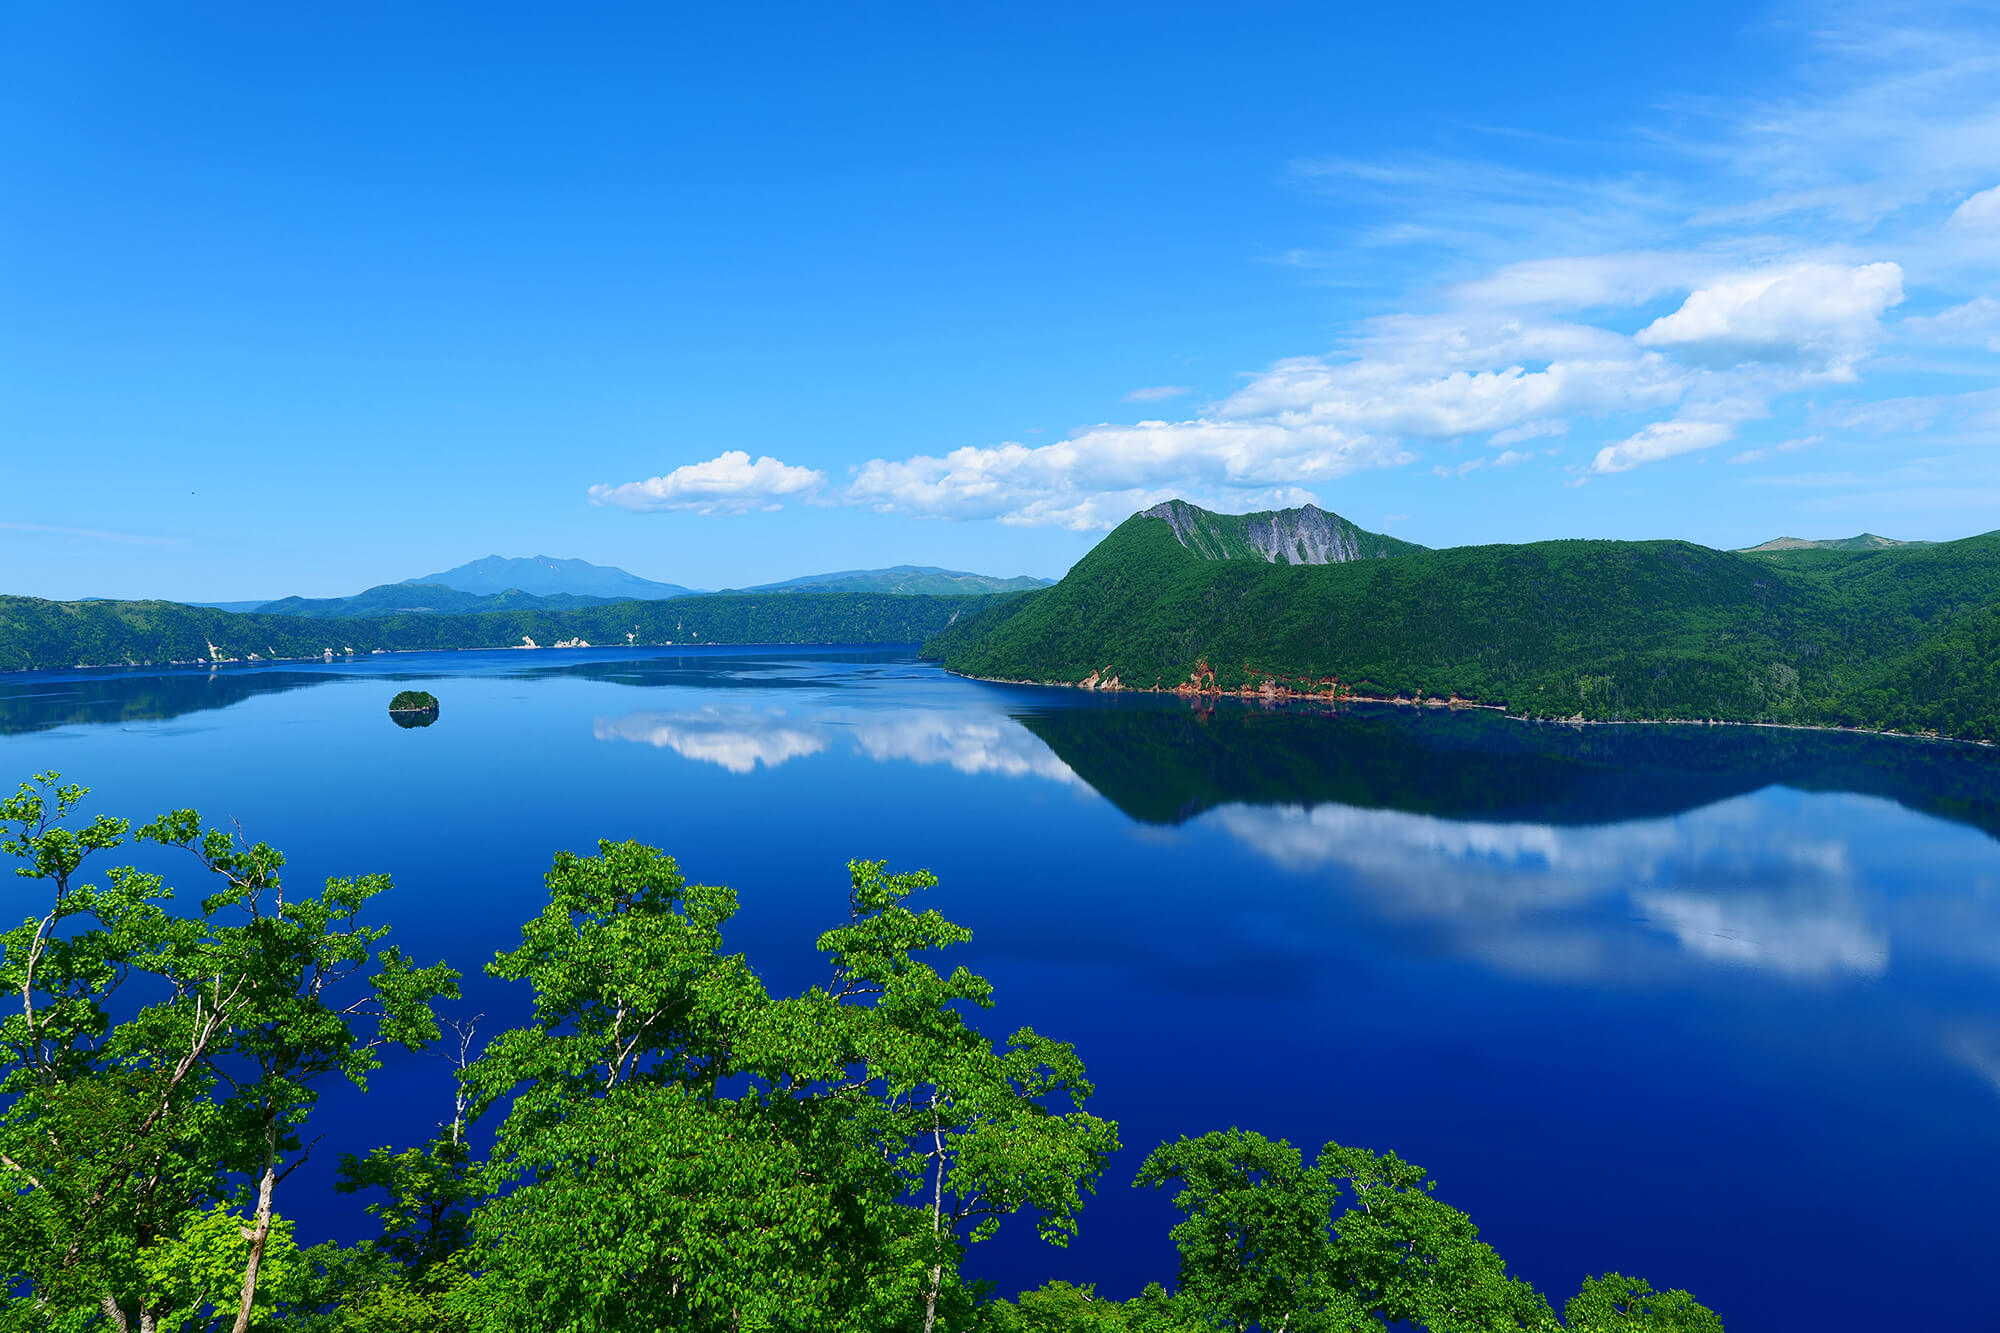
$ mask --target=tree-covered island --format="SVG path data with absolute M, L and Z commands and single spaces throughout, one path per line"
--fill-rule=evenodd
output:
M 405 690 L 396 694 L 389 705 L 389 712 L 394 713 L 427 713 L 436 714 L 439 710 L 439 703 L 436 697 L 427 691 Z
M 531 1022 L 491 1036 L 454 1011 L 461 972 L 404 955 L 378 914 L 388 875 L 331 878 L 315 893 L 284 885 L 281 853 L 176 810 L 141 826 L 79 810 L 87 791 L 45 772 L 0 803 L 0 850 L 14 859 L 28 917 L 0 937 L 0 1181 L 1 1330 L 310 1333 L 751 1333 L 1345 1333 L 1408 1327 L 1442 1333 L 1720 1333 L 1719 1319 L 1687 1294 L 1614 1273 L 1588 1279 L 1560 1310 L 1513 1273 L 1421 1168 L 1394 1155 L 1329 1143 L 1312 1154 L 1239 1128 L 1184 1136 L 1153 1149 L 1132 1183 L 1172 1194 L 1178 1268 L 1123 1302 L 1060 1281 L 1004 1301 L 962 1272 L 970 1249 L 1002 1227 L 1031 1227 L 1054 1246 L 1073 1236 L 1120 1143 L 1075 1048 L 1026 1028 L 996 1042 L 972 1019 L 997 1007 L 989 982 L 938 960 L 970 932 L 913 901 L 937 880 L 865 860 L 848 864 L 846 915 L 817 938 L 831 977 L 800 995 L 774 996 L 723 936 L 737 903 L 730 889 L 689 882 L 671 857 L 639 843 L 603 841 L 592 857 L 560 852 L 546 876 L 548 905 L 485 970 L 532 993 Z M 438 1078 L 436 1135 L 341 1157 L 336 1190 L 366 1199 L 374 1233 L 350 1246 L 300 1235 L 287 1214 L 325 1089 L 365 1083 L 390 1050 L 442 1049 L 454 1074 Z M 178 852 L 202 887 L 182 896 L 159 874 L 106 864 L 131 839 Z

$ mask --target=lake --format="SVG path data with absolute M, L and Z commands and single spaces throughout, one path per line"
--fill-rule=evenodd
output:
M 1729 727 L 1564 727 L 1473 713 L 1251 705 L 989 685 L 952 678 L 907 652 L 724 649 L 446 653 L 214 672 L 0 676 L 0 782 L 52 768 L 95 789 L 90 808 L 138 819 L 185 805 L 285 850 L 292 884 L 379 869 L 397 884 L 376 906 L 405 950 L 470 972 L 463 1012 L 493 1033 L 525 1016 L 525 994 L 476 975 L 544 901 L 540 877 L 556 850 L 634 837 L 672 851 L 692 879 L 734 886 L 743 905 L 728 934 L 777 993 L 826 977 L 812 939 L 844 916 L 848 857 L 937 872 L 927 904 L 974 930 L 959 959 L 997 983 L 994 1035 L 1025 1025 L 1077 1045 L 1125 1142 L 1068 1251 L 1043 1247 L 1017 1218 L 967 1266 L 1010 1292 L 1060 1276 L 1121 1297 L 1174 1274 L 1166 1199 L 1128 1188 L 1141 1157 L 1160 1139 L 1238 1124 L 1313 1149 L 1327 1140 L 1395 1151 L 1426 1166 L 1511 1264 L 1561 1304 L 1585 1274 L 1615 1269 L 1691 1290 L 1738 1332 L 1831 1328 L 2000 1329 L 1988 1282 L 2000 1165 L 2000 752 L 1888 738 Z M 451 1111 L 447 1065 L 404 1056 L 377 1075 L 371 1094 L 330 1093 L 315 1120 L 327 1141 L 279 1195 L 303 1242 L 363 1234 L 362 1201 L 329 1192 L 335 1153 L 419 1142 Z M 440 697 L 435 725 L 398 727 L 385 708 L 403 687 Z M 193 868 L 150 849 L 128 859 L 166 867 L 193 897 Z

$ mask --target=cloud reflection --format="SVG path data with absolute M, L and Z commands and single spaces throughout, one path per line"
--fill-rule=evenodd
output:
M 632 741 L 672 750 L 688 759 L 715 764 L 733 773 L 746 774 L 760 764 L 772 769 L 793 759 L 822 752 L 829 742 L 822 732 L 791 723 L 784 714 L 712 709 L 678 713 L 643 712 L 616 719 L 598 719 L 594 729 L 595 739 Z
M 1891 956 L 1887 931 L 1873 919 L 1843 838 L 1773 820 L 1769 805 L 1743 797 L 1670 818 L 1581 827 L 1453 821 L 1416 813 L 1335 806 L 1228 806 L 1213 817 L 1230 834 L 1288 872 L 1334 871 L 1385 917 L 1438 927 L 1465 949 L 1510 972 L 1580 979 L 1642 968 L 1634 932 L 1671 937 L 1683 953 L 1708 963 L 1755 968 L 1795 979 L 1881 975 Z
M 887 711 L 830 709 L 801 714 L 789 710 L 711 707 L 685 712 L 643 712 L 596 722 L 594 732 L 598 740 L 630 741 L 671 749 L 688 759 L 716 764 L 734 773 L 750 773 L 759 764 L 771 769 L 791 760 L 825 752 L 842 736 L 852 739 L 854 752 L 879 762 L 899 761 L 946 766 L 967 775 L 996 774 L 1010 778 L 1031 777 L 1073 785 L 1079 779 L 1041 740 L 1005 715 L 925 709 Z
M 914 710 L 886 716 L 855 717 L 849 724 L 860 751 L 878 761 L 901 760 L 930 765 L 943 763 L 964 774 L 996 773 L 1011 778 L 1029 776 L 1069 784 L 1079 781 L 1073 771 L 1044 743 L 1017 722 L 1005 716 Z

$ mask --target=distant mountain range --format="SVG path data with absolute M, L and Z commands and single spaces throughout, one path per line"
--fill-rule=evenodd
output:
M 1929 545 L 1927 542 L 1892 539 L 1869 533 L 1864 533 L 1848 538 L 1812 540 L 1786 536 L 1775 538 L 1755 546 L 1740 549 L 1746 553 L 1772 553 L 1800 550 L 1862 551 Z
M 0 594 L 0 672 L 100 666 L 220 665 L 311 658 L 329 661 L 380 652 L 510 648 L 759 644 L 916 644 L 994 598 L 990 596 L 908 596 L 862 593 L 830 593 L 819 595 L 711 594 L 677 599 L 601 600 L 570 609 L 523 607 L 474 613 L 389 611 L 375 616 L 240 614 L 170 602 L 98 600 L 59 602 Z M 432 584 L 418 599 L 434 600 Z
M 511 558 L 494 555 L 430 576 L 372 587 L 347 598 L 289 597 L 272 601 L 189 603 L 230 612 L 341 619 L 423 614 L 475 614 L 500 611 L 546 611 L 569 610 L 624 601 L 655 601 L 712 594 L 702 590 L 644 579 L 616 567 L 599 566 L 583 560 L 547 557 Z M 1025 576 L 1002 578 L 924 566 L 903 565 L 879 570 L 853 570 L 808 576 L 731 591 L 745 594 L 810 593 L 867 593 L 893 595 L 958 595 L 1024 591 L 1045 586 L 1053 581 Z
M 607 604 L 614 601 L 662 600 L 666 598 L 612 598 L 563 593 L 535 595 L 512 588 L 492 595 L 466 591 L 439 583 L 410 582 L 375 586 L 351 597 L 322 599 L 291 597 L 243 608 L 229 606 L 222 609 L 260 614 L 326 618 L 353 618 L 419 614 L 473 614 L 491 611 L 526 610 L 563 610 Z
M 562 559 L 545 556 L 511 558 L 492 555 L 442 572 L 403 581 L 408 584 L 435 585 L 481 595 L 496 595 L 512 591 L 538 596 L 572 595 L 604 601 L 633 600 L 658 600 L 689 595 L 703 590 L 643 579 L 619 568 L 596 565 L 580 559 Z
M 877 570 L 854 570 L 808 576 L 741 589 L 747 593 L 816 592 L 866 592 L 896 595 L 946 595 L 1025 591 L 1052 585 L 1053 580 L 1024 576 L 1004 578 L 924 566 L 901 565 Z

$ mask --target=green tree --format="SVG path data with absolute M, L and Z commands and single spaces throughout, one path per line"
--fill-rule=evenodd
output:
M 190 1145 L 212 1075 L 207 1060 L 226 1040 L 232 994 L 198 994 L 170 1052 L 146 1050 L 133 1027 L 113 1025 L 109 1006 L 134 977 L 157 972 L 196 949 L 199 925 L 169 916 L 159 904 L 171 896 L 158 877 L 114 868 L 101 886 L 78 880 L 86 860 L 122 845 L 130 825 L 100 814 L 79 828 L 67 824 L 88 790 L 41 773 L 0 804 L 0 850 L 17 859 L 16 877 L 38 883 L 48 909 L 0 937 L 0 984 L 15 1003 L 0 1024 L 0 1090 L 8 1099 L 0 1124 L 0 1163 L 12 1188 L 0 1218 L 0 1267 L 14 1296 L 5 1309 L 9 1327 L 78 1329 L 101 1319 L 116 1329 L 157 1318 L 168 1298 L 154 1287 L 142 1258 L 149 1247 L 173 1235 L 221 1195 L 222 1180 Z M 168 1026 L 156 1012 L 145 1015 L 156 1031 Z
M 834 983 L 803 998 L 806 1012 L 845 1040 L 841 1058 L 851 1080 L 839 1093 L 870 1092 L 880 1138 L 927 1208 L 930 1258 L 924 1291 L 926 1333 L 935 1328 L 949 1270 L 954 1270 L 965 1245 L 992 1236 L 1005 1217 L 1032 1208 L 1042 1240 L 1062 1246 L 1075 1231 L 1077 1214 L 1118 1143 L 1115 1125 L 1083 1110 L 1094 1090 L 1073 1047 L 1021 1028 L 998 1050 L 968 1022 L 962 1005 L 985 1010 L 993 1005 L 990 983 L 961 967 L 942 975 L 919 956 L 970 940 L 970 932 L 932 911 L 912 912 L 903 900 L 937 882 L 928 871 L 887 874 L 883 861 L 850 861 L 850 923 L 822 935 L 818 946 L 835 960 Z
M 298 1134 L 327 1075 L 363 1084 L 386 1042 L 417 1049 L 438 1034 L 430 1002 L 456 992 L 455 973 L 442 965 L 416 969 L 394 949 L 377 947 L 387 928 L 360 925 L 360 909 L 389 885 L 385 876 L 330 880 L 320 895 L 288 900 L 280 880 L 281 854 L 202 827 L 192 810 L 161 817 L 139 836 L 190 849 L 224 884 L 191 915 L 169 914 L 161 904 L 173 897 L 157 876 L 113 869 L 104 888 L 74 881 L 85 858 L 121 844 L 128 825 L 101 817 L 77 830 L 64 825 L 86 791 L 45 773 L 0 806 L 0 847 L 21 861 L 20 875 L 47 884 L 54 906 L 0 938 L 0 977 L 20 1003 L 0 1024 L 0 1092 L 10 1096 L 0 1127 L 1 1159 L 15 1188 L 0 1229 L 0 1262 L 17 1294 L 8 1316 L 27 1327 L 85 1326 L 99 1319 L 119 1330 L 226 1327 L 245 1333 L 270 1305 L 268 1285 L 293 1269 L 290 1235 L 274 1207 L 275 1189 L 303 1157 Z M 136 979 L 141 985 L 129 1018 L 114 1024 L 109 1006 L 114 993 Z M 234 1272 L 233 1296 L 221 1298 L 217 1273 Z M 248 1217 L 225 1221 L 247 1203 Z
M 1178 1186 L 1173 1202 L 1184 1218 L 1169 1231 L 1179 1253 L 1179 1295 L 1208 1323 L 1241 1333 L 1252 1328 L 1307 1333 L 1360 1327 L 1362 1311 L 1336 1284 L 1330 1220 L 1340 1192 L 1325 1168 L 1305 1164 L 1297 1148 L 1252 1132 L 1231 1129 L 1161 1145 L 1147 1157 L 1134 1182 L 1136 1186 Z
M 1565 1325 L 1574 1333 L 1724 1333 L 1721 1319 L 1683 1290 L 1655 1291 L 1647 1281 L 1613 1272 L 1586 1280 L 1577 1296 L 1570 1299 L 1564 1307 Z
M 1106 1122 L 1041 1103 L 1090 1092 L 1071 1050 L 1026 1032 L 996 1051 L 954 1006 L 989 1003 L 989 986 L 961 969 L 945 978 L 914 954 L 963 940 L 963 929 L 901 904 L 929 875 L 886 876 L 880 863 L 852 864 L 850 923 L 820 940 L 835 961 L 834 985 L 774 1001 L 740 957 L 722 954 L 722 928 L 736 907 L 729 889 L 687 883 L 672 858 L 635 843 L 603 843 L 594 858 L 562 853 L 549 873 L 550 905 L 488 970 L 535 986 L 535 1023 L 495 1039 L 467 1075 L 481 1105 L 511 1096 L 492 1166 L 501 1191 L 476 1216 L 484 1272 L 463 1290 L 462 1305 L 488 1327 L 552 1329 L 893 1329 L 971 1320 L 971 1294 L 956 1281 L 961 1229 L 987 1235 L 1008 1212 L 1037 1208 L 1045 1234 L 1062 1239 L 1116 1134 Z
M 394 946 L 378 947 L 390 928 L 360 923 L 367 902 L 392 887 L 388 875 L 330 878 L 317 896 L 288 897 L 281 876 L 284 857 L 270 845 L 202 826 L 195 811 L 181 809 L 140 829 L 139 837 L 186 850 L 222 884 L 201 903 L 206 932 L 192 975 L 176 974 L 177 991 L 219 986 L 226 977 L 234 995 L 226 1062 L 216 1065 L 227 1092 L 217 1100 L 202 1137 L 218 1162 L 252 1178 L 255 1196 L 233 1333 L 246 1333 L 251 1324 L 265 1253 L 275 1223 L 275 1189 L 306 1158 L 299 1132 L 319 1097 L 318 1085 L 337 1076 L 363 1089 L 386 1044 L 420 1051 L 440 1035 L 432 1005 L 440 998 L 458 998 L 457 972 L 443 963 L 417 968 Z
M 1530 1284 L 1508 1275 L 1503 1259 L 1482 1240 L 1468 1215 L 1434 1198 L 1435 1184 L 1423 1169 L 1396 1156 L 1327 1144 L 1316 1166 L 1329 1180 L 1343 1183 L 1352 1202 L 1335 1222 L 1334 1269 L 1337 1281 L 1364 1311 L 1387 1322 L 1405 1322 L 1439 1333 L 1492 1333 L 1496 1330 L 1547 1330 L 1558 1326 L 1546 1301 Z

